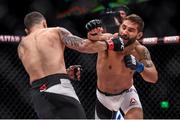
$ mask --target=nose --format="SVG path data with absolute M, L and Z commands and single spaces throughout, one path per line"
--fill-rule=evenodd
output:
M 127 35 L 128 33 L 129 32 L 125 29 L 126 30 L 122 30 L 121 34 L 122 32 L 122 35 Z

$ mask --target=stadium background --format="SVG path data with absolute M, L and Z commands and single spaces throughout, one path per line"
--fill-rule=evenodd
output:
M 130 8 L 132 12 L 141 16 L 145 22 L 145 26 L 144 37 L 159 37 L 179 35 L 180 30 L 178 14 L 179 16 L 178 2 L 171 0 L 167 1 L 159 0 L 158 1 L 152 0 L 138 0 L 88 0 L 16 0 L 0 0 L 0 35 L 18 35 L 20 36 L 25 35 L 24 30 L 23 19 L 24 15 L 31 11 L 36 10 L 40 11 L 44 14 L 48 21 L 49 26 L 62 26 L 66 28 L 74 34 L 82 37 L 86 37 L 86 32 L 84 26 L 86 22 L 97 17 L 99 13 L 103 11 L 102 2 L 108 2 L 115 6 L 119 4 L 126 4 Z M 144 117 L 150 119 L 167 119 L 180 118 L 180 94 L 179 96 L 180 88 L 179 82 L 180 72 L 180 45 L 178 44 L 166 44 L 146 45 L 151 53 L 152 59 L 156 66 L 159 73 L 159 79 L 156 85 L 145 82 L 137 73 L 134 76 L 135 85 L 139 94 L 144 110 Z M 37 118 L 37 116 L 33 109 L 29 91 L 28 77 L 17 55 L 17 47 L 18 43 L 6 42 L 1 41 L 0 44 L 0 112 L 0 118 L 6 118 L 13 119 L 22 118 L 26 119 Z M 73 50 L 67 48 L 65 52 L 65 58 L 67 67 L 73 64 L 81 64 L 84 70 L 81 77 L 81 81 L 72 81 L 74 87 L 82 103 L 87 115 L 87 118 L 93 118 L 94 111 L 96 80 L 96 54 L 81 54 Z M 18 3 L 21 2 L 21 5 Z

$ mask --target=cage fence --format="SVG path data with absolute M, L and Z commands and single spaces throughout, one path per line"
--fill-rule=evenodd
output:
M 153 119 L 175 119 L 180 118 L 180 94 L 179 96 L 180 88 L 180 70 L 180 46 L 177 42 L 177 44 L 162 44 L 146 45 L 150 52 L 152 60 L 157 68 L 159 78 L 157 83 L 153 84 L 145 82 L 139 74 L 134 74 L 134 83 L 136 87 L 140 97 L 142 103 L 144 114 L 144 118 Z M 19 119 L 23 118 L 26 119 L 31 119 L 38 118 L 33 108 L 29 91 L 30 87 L 27 74 L 24 69 L 19 59 L 18 60 L 17 49 L 18 43 L 5 42 L 1 42 L 0 45 L 0 95 L 1 93 L 0 102 L 0 118 L 7 119 Z M 73 64 L 78 64 L 82 65 L 83 69 L 80 81 L 71 81 L 81 102 L 85 110 L 87 118 L 94 118 L 94 109 L 96 97 L 95 90 L 96 92 L 96 78 L 97 80 L 96 71 L 96 64 L 97 54 L 83 54 L 73 50 L 67 48 L 65 51 L 65 61 L 67 67 Z

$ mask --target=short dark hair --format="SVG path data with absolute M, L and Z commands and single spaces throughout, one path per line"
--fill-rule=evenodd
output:
M 24 19 L 24 24 L 27 29 L 29 29 L 36 24 L 38 24 L 43 20 L 45 20 L 45 18 L 40 12 L 34 11 L 35 12 L 31 12 L 26 15 Z
M 137 24 L 138 24 L 138 31 L 141 32 L 143 31 L 144 27 L 144 23 L 143 19 L 139 16 L 135 14 L 131 14 L 127 16 L 123 19 L 123 21 L 128 20 L 129 20 Z
M 113 10 L 118 12 L 119 11 L 124 11 L 128 16 L 131 12 L 131 11 L 126 5 L 122 5 L 120 6 L 115 8 L 115 9 Z

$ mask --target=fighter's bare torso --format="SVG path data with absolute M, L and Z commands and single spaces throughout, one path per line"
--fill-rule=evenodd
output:
M 56 27 L 54 28 L 39 29 L 33 32 L 22 39 L 18 48 L 18 51 L 20 58 L 22 61 L 26 70 L 28 73 L 30 78 L 30 82 L 32 82 L 36 80 L 51 74 L 60 73 L 66 73 L 65 65 L 64 60 L 64 51 L 65 47 L 61 40 L 58 26 L 56 29 Z
M 140 46 L 142 46 L 137 42 L 134 43 L 134 44 L 124 49 L 124 51 L 122 52 L 107 51 L 101 52 L 98 53 L 97 68 L 97 74 L 98 78 L 97 83 L 98 87 L 101 91 L 114 94 L 119 93 L 125 89 L 126 89 L 130 88 L 133 84 L 133 80 L 132 80 L 134 72 L 134 71 L 126 67 L 124 61 L 124 56 L 128 54 L 132 54 L 133 55 L 138 59 L 140 59 L 140 56 L 139 56 L 136 48 Z

